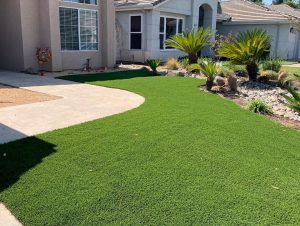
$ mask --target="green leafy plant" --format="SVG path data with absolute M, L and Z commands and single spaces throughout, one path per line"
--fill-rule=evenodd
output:
M 193 64 L 188 67 L 188 70 L 191 71 L 200 71 L 203 75 L 207 77 L 206 86 L 207 90 L 211 90 L 213 86 L 213 83 L 217 73 L 217 64 L 213 62 L 210 62 L 204 61 L 197 64 Z
M 263 83 L 267 83 L 271 80 L 277 80 L 278 78 L 278 73 L 274 71 L 270 70 L 266 70 L 268 71 L 264 71 L 260 72 L 260 76 L 258 77 L 258 81 Z
M 298 92 L 290 85 L 288 88 L 288 90 L 292 97 L 285 95 L 284 96 L 287 102 L 288 102 L 287 106 L 296 111 L 300 113 L 300 93 Z
M 231 60 L 234 64 L 245 65 L 249 76 L 250 80 L 256 80 L 258 72 L 258 63 L 264 53 L 269 47 L 271 42 L 271 38 L 266 31 L 259 29 L 256 29 L 248 31 L 239 33 L 235 36 L 233 36 L 229 39 L 224 41 L 221 45 L 218 51 L 219 56 L 227 58 Z
M 187 69 L 189 65 L 189 59 L 187 58 L 183 58 L 179 60 L 179 62 L 182 68 Z
M 204 62 L 212 63 L 215 61 L 211 58 L 207 57 L 201 57 L 197 59 L 197 64 L 200 64 Z
M 228 77 L 235 74 L 235 72 L 230 68 L 226 66 L 221 66 L 223 65 L 217 67 L 217 75 L 218 75 L 222 77 Z
M 197 63 L 197 53 L 199 52 L 205 47 L 210 45 L 210 41 L 212 37 L 212 33 L 210 29 L 208 28 L 203 29 L 205 28 L 200 27 L 196 32 L 193 30 L 190 32 L 186 32 L 183 34 L 179 34 L 175 36 L 171 37 L 165 41 L 166 46 L 169 47 L 174 48 L 187 54 L 189 59 L 189 64 L 193 64 Z
M 157 69 L 160 65 L 161 61 L 158 59 L 149 59 L 148 61 L 147 59 L 147 63 L 151 69 L 153 74 L 156 75 L 157 75 Z
M 278 73 L 280 70 L 282 66 L 283 62 L 280 58 L 269 58 L 269 59 L 262 61 L 261 65 L 261 69 L 264 71 L 274 71 Z
M 260 100 L 254 100 L 250 101 L 247 107 L 247 109 L 255 113 L 264 114 L 272 114 L 272 112 L 271 107 L 267 105 L 264 101 Z

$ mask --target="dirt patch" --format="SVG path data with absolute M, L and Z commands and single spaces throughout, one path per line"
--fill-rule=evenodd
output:
M 32 91 L 20 88 L 8 86 L 3 84 L 0 84 L 0 108 L 1 108 L 20 105 L 33 103 L 40 102 L 49 101 L 59 99 L 62 97 L 53 96 L 42 93 Z

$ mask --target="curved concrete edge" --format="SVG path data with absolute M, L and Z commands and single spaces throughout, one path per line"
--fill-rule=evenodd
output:
M 51 131 L 68 127 L 86 122 L 95 120 L 122 113 L 132 110 L 139 107 L 145 102 L 145 98 L 137 94 L 124 90 L 103 87 L 91 85 L 72 82 L 64 80 L 50 78 L 46 78 L 11 72 L 0 72 L 0 83 L 50 95 L 63 97 L 62 99 L 16 106 L 4 108 L 0 109 L 0 144 L 6 143 L 27 137 L 36 135 Z M 2 203 L 0 203 L 0 226 L 23 226 Z
M 0 226 L 22 226 L 22 225 L 11 213 L 4 205 L 5 204 L 0 203 Z
M 26 74 L 7 72 L 0 72 L 0 83 L 50 95 L 62 97 L 61 99 L 3 108 L 0 109 L 0 144 L 6 143 L 27 137 L 36 135 L 55 130 L 64 128 L 83 123 L 126 112 L 140 106 L 145 102 L 145 98 L 137 94 L 123 90 L 92 85 L 79 83 L 58 79 L 28 75 Z

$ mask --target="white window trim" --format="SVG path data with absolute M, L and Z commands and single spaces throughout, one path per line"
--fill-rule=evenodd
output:
M 142 51 L 143 49 L 143 14 L 130 14 L 129 17 L 129 50 L 138 51 Z M 141 32 L 131 32 L 131 17 L 133 17 L 134 16 L 140 16 L 141 18 Z M 132 49 L 131 46 L 131 34 L 141 34 L 141 49 Z
M 71 52 L 71 53 L 78 52 L 99 52 L 100 50 L 100 36 L 99 21 L 100 17 L 99 16 L 99 10 L 92 9 L 80 8 L 75 7 L 59 6 L 59 8 L 63 8 L 74 9 L 78 10 L 78 30 L 79 46 L 79 50 L 62 50 L 61 45 L 60 46 L 60 50 L 62 53 L 66 53 Z M 97 23 L 98 27 L 97 26 L 98 34 L 98 46 L 97 50 L 82 50 L 81 47 L 80 27 L 80 10 L 84 10 L 97 12 L 97 19 L 98 19 Z M 83 3 L 78 3 L 81 4 L 85 4 Z M 60 36 L 61 38 L 61 35 L 59 31 Z
M 99 6 L 99 1 L 100 1 L 102 0 L 97 0 L 97 4 L 90 4 L 84 3 L 74 2 L 68 1 L 60 0 L 60 2 L 72 4 L 84 5 L 91 6 Z
M 175 19 L 177 20 L 176 25 L 176 35 L 181 34 L 183 33 L 178 33 L 179 27 L 179 22 L 178 22 L 181 18 L 182 22 L 182 31 L 186 30 L 185 29 L 185 19 L 184 17 L 168 16 L 160 16 L 159 21 L 160 24 L 160 19 L 163 18 L 164 18 L 164 32 L 160 32 L 160 26 L 159 29 L 159 44 L 160 42 L 160 35 L 163 34 L 164 36 L 164 40 L 166 40 L 166 32 L 167 18 L 171 19 Z M 165 44 L 164 42 L 164 46 L 162 50 L 160 47 L 159 45 L 159 48 L 162 53 L 163 52 L 174 51 L 178 51 L 175 49 L 167 49 Z

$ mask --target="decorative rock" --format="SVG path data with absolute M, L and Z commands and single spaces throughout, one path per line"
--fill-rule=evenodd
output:
M 300 121 L 300 117 L 299 113 L 298 113 L 286 106 L 286 101 L 283 95 L 289 95 L 287 91 L 277 87 L 266 84 L 256 82 L 248 81 L 243 81 L 245 82 L 241 82 L 239 90 L 240 94 L 239 95 L 240 97 L 249 101 L 252 100 L 259 99 L 264 101 L 269 105 L 271 106 L 274 113 L 274 114 L 297 121 Z
M 222 87 L 223 85 L 224 87 L 226 83 L 226 79 L 220 76 L 216 76 L 214 81 L 216 85 Z
M 230 90 L 235 92 L 236 91 L 237 91 L 238 84 L 237 83 L 237 77 L 234 75 L 230 75 L 227 79 L 228 85 L 230 88 Z

